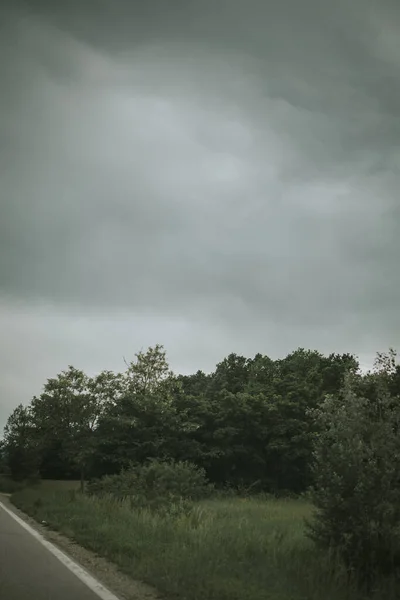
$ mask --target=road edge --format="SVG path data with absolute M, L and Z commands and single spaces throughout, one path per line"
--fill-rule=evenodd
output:
M 0 496 L 0 509 L 4 511 L 31 535 L 55 557 L 87 587 L 102 600 L 122 600 L 118 597 L 85 569 L 54 544 L 48 540 L 38 531 L 17 515 L 15 512 L 5 505 Z
M 51 528 L 46 524 L 36 520 L 12 503 L 11 498 L 12 494 L 0 493 L 0 502 L 11 512 L 33 529 L 41 534 L 43 538 L 51 543 L 96 580 L 100 581 L 102 586 L 113 593 L 120 600 L 163 600 L 163 596 L 152 586 L 136 579 L 130 575 L 122 571 L 116 564 L 111 562 L 104 557 L 79 544 L 71 537 Z

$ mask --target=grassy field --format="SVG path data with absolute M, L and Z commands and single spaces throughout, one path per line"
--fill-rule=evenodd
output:
M 43 480 L 40 480 L 35 483 L 24 481 L 15 481 L 4 475 L 0 474 L 0 493 L 12 494 L 28 487 L 33 488 L 39 488 L 44 491 L 53 490 L 68 490 L 72 489 L 77 490 L 80 488 L 80 481 Z
M 13 493 L 19 490 L 25 486 L 21 483 L 13 481 L 11 479 L 4 475 L 0 474 L 0 493 L 8 494 Z
M 48 482 L 35 489 L 28 489 L 15 493 L 12 500 L 17 506 L 39 520 L 45 520 L 52 527 L 69 536 L 85 547 L 92 550 L 114 562 L 125 572 L 136 578 L 153 585 L 166 597 L 187 600 L 365 600 L 349 582 L 341 569 L 330 557 L 317 553 L 304 533 L 304 518 L 311 516 L 311 506 L 304 501 L 288 500 L 215 499 L 197 504 L 191 513 L 162 516 L 152 514 L 145 510 L 132 511 L 128 503 L 118 503 L 110 499 L 94 499 L 75 493 L 76 485 L 69 490 L 60 490 L 58 484 Z M 392 589 L 378 589 L 373 597 L 377 600 L 393 600 L 398 597 Z M 71 484 L 61 484 L 71 488 Z
M 67 481 L 63 480 L 41 480 L 39 484 L 41 490 L 45 492 L 58 491 L 64 491 L 73 490 L 78 491 L 80 488 L 80 481 L 74 480 Z

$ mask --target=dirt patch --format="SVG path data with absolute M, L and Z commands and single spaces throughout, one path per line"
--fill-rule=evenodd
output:
M 14 506 L 10 501 L 10 494 L 0 494 L 0 501 L 22 519 L 39 532 L 48 540 L 58 547 L 77 563 L 78 563 L 101 582 L 106 587 L 123 600 L 161 600 L 160 595 L 151 587 L 143 583 L 134 580 L 120 571 L 117 566 L 92 552 L 80 546 L 70 539 L 63 535 L 50 529 L 44 525 L 39 523 Z

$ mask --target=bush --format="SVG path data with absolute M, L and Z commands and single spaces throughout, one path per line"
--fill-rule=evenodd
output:
M 110 495 L 118 499 L 130 498 L 132 507 L 139 507 L 144 506 L 156 509 L 160 509 L 168 505 L 172 511 L 174 508 L 178 511 L 186 508 L 187 504 L 210 496 L 214 486 L 208 483 L 204 470 L 189 462 L 182 462 L 150 460 L 143 465 L 136 465 L 118 474 L 91 481 L 87 486 L 87 493 L 91 495 L 102 496 Z
M 308 524 L 309 535 L 319 546 L 328 548 L 338 554 L 344 562 L 349 572 L 354 572 L 362 583 L 370 587 L 374 580 L 397 573 L 400 567 L 400 403 L 389 395 L 387 384 L 389 374 L 384 370 L 369 376 L 369 384 L 374 383 L 375 399 L 360 397 L 360 375 L 348 374 L 341 396 L 328 397 L 320 408 L 313 412 L 319 427 L 314 456 L 314 472 L 315 484 L 310 496 L 316 508 L 315 518 Z

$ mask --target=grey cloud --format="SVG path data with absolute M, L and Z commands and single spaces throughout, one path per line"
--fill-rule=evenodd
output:
M 103 369 L 110 369 L 117 372 L 124 369 L 123 357 L 130 359 L 138 350 L 162 341 L 166 342 L 167 357 L 174 371 L 180 373 L 190 373 L 199 368 L 208 372 L 231 351 L 253 356 L 259 350 L 276 358 L 283 356 L 293 347 L 293 341 L 302 342 L 304 334 L 296 324 L 292 330 L 282 329 L 281 324 L 269 321 L 262 325 L 237 322 L 234 329 L 225 322 L 211 321 L 205 313 L 190 318 L 178 317 L 171 318 L 144 310 L 135 312 L 106 312 L 70 307 L 66 312 L 47 304 L 16 302 L 8 303 L 3 300 L 0 304 L 0 329 L 6 344 L 0 344 L 0 362 L 2 375 L 0 379 L 0 428 L 4 425 L 9 414 L 18 403 L 27 404 L 33 396 L 41 393 L 45 381 L 71 364 L 83 369 L 91 376 Z M 375 347 L 367 335 L 364 340 L 364 354 L 359 354 L 362 364 L 369 367 Z M 333 346 L 339 351 L 347 351 L 347 347 L 340 335 L 327 328 Z M 309 331 L 306 339 L 310 347 L 319 347 L 322 333 Z M 234 320 L 235 316 L 229 304 L 226 310 Z
M 123 358 L 132 359 L 137 351 L 165 340 L 168 360 L 176 372 L 189 373 L 198 368 L 209 371 L 229 352 L 238 344 L 231 332 L 203 317 L 189 320 L 182 317 L 171 318 L 148 311 L 105 313 L 101 311 L 74 309 L 70 307 L 66 312 L 47 304 L 16 302 L 9 303 L 3 300 L 0 304 L 0 327 L 2 339 L 8 341 L 0 345 L 0 360 L 2 376 L 0 380 L 0 428 L 4 425 L 10 412 L 20 402 L 27 404 L 33 396 L 40 393 L 46 380 L 72 364 L 85 370 L 91 376 L 106 368 L 118 372 L 125 368 Z M 244 338 L 245 345 L 252 341 Z
M 397 265 L 400 248 L 398 189 L 400 160 L 399 15 L 395 1 L 319 2 L 315 0 L 186 2 L 99 2 L 71 3 L 27 2 L 2 13 L 8 25 L 0 41 L 2 90 L 0 97 L 0 174 L 2 182 L 0 232 L 0 292 L 7 301 L 2 310 L 11 312 L 13 303 L 22 299 L 28 306 L 53 304 L 61 320 L 72 311 L 102 311 L 106 320 L 113 314 L 153 314 L 156 321 L 183 319 L 192 329 L 192 343 L 201 362 L 203 344 L 196 325 L 215 333 L 212 343 L 220 349 L 257 352 L 265 339 L 265 352 L 281 354 L 303 344 L 329 351 L 337 348 L 366 354 L 396 343 L 400 286 Z

